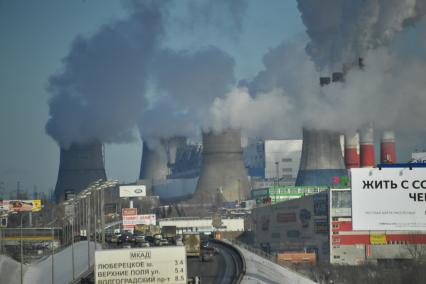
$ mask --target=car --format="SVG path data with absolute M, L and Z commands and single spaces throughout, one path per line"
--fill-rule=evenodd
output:
M 204 262 L 209 262 L 213 261 L 213 255 L 214 257 L 213 253 L 209 252 L 203 252 L 201 255 L 201 261 Z
M 120 234 L 115 234 L 111 235 L 111 236 L 109 240 L 109 242 L 114 243 L 119 243 L 119 240 Z
M 134 239 L 135 243 L 143 242 L 147 241 L 145 239 L 145 235 L 140 233 L 132 235 L 134 236 Z
M 130 243 L 134 242 L 135 238 L 132 236 L 134 235 L 128 232 L 126 232 L 122 234 L 118 237 L 119 243 L 123 244 L 124 243 Z

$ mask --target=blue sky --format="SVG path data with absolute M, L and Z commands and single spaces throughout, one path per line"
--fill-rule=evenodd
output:
M 48 94 L 46 90 L 48 77 L 61 68 L 61 60 L 69 51 L 71 42 L 78 34 L 89 35 L 97 30 L 100 25 L 126 16 L 126 12 L 120 1 L 106 0 L 39 0 L 35 1 L 13 0 L 0 0 L 0 132 L 0 182 L 6 193 L 16 189 L 17 180 L 21 182 L 21 188 L 30 192 L 36 187 L 38 191 L 47 191 L 55 186 L 59 160 L 59 149 L 55 142 L 45 132 L 45 124 L 48 118 Z M 304 32 L 304 28 L 295 1 L 270 0 L 266 1 L 251 0 L 244 15 L 241 31 L 234 37 L 226 37 L 211 29 L 183 34 L 170 32 L 166 41 L 169 47 L 179 49 L 214 44 L 234 56 L 237 79 L 251 78 L 262 68 L 261 57 L 271 48 Z M 139 170 L 141 154 L 141 145 L 139 140 L 131 144 L 119 145 L 106 145 L 106 168 L 108 177 L 127 182 L 136 180 Z M 176 17 L 185 16 L 176 11 Z M 177 6 L 179 1 L 174 1 Z

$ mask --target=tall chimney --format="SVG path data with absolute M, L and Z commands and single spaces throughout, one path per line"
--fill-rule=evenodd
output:
M 85 188 L 91 183 L 101 179 L 106 181 L 106 174 L 104 164 L 102 149 L 102 144 L 98 142 L 86 144 L 73 144 L 67 149 L 61 148 L 60 153 L 60 162 L 58 176 L 54 194 L 57 202 L 63 201 L 66 190 L 67 191 L 72 191 L 76 194 Z
M 295 185 L 302 186 L 331 186 L 340 183 L 341 177 L 347 177 L 347 171 L 343 160 L 340 142 L 340 135 L 336 132 L 325 130 L 316 130 L 304 128 L 303 131 L 303 140 L 300 167 Z
M 366 167 L 374 167 L 375 165 L 375 160 L 374 139 L 374 135 L 373 128 L 372 124 L 369 124 L 360 129 L 360 166 L 365 168 Z
M 383 163 L 395 163 L 396 161 L 395 140 L 395 135 L 394 131 L 390 130 L 386 130 L 388 131 L 383 131 L 381 136 L 380 155 L 380 162 Z
M 242 200 L 247 198 L 249 194 L 249 185 L 247 173 L 244 165 L 242 153 L 241 140 L 241 134 L 239 130 L 227 130 L 219 134 L 209 133 L 203 133 L 203 146 L 201 171 L 197 186 L 196 192 L 194 196 L 194 200 L 198 200 L 204 203 L 214 203 L 220 192 L 224 201 L 229 201 Z
M 347 169 L 354 168 L 359 168 L 360 166 L 360 157 L 358 152 L 359 138 L 358 134 L 356 132 L 352 131 L 348 131 L 345 135 L 345 165 Z

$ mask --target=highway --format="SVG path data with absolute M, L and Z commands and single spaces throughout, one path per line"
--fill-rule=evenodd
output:
M 242 264 L 240 258 L 236 252 L 232 249 L 227 246 L 217 242 L 210 242 L 211 246 L 216 248 L 219 250 L 219 254 L 215 255 L 211 261 L 207 262 L 201 262 L 199 258 L 193 257 L 187 258 L 188 262 L 188 277 L 193 277 L 197 275 L 201 278 L 201 283 L 216 284 L 230 284 L 235 283 L 238 277 L 241 272 Z

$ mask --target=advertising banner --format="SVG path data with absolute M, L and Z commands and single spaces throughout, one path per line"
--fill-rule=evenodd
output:
M 364 168 L 351 169 L 352 195 L 352 208 L 353 230 L 406 230 L 410 231 L 426 230 L 426 168 L 384 168 L 380 169 Z
M 95 283 L 166 283 L 187 284 L 187 266 L 185 246 L 169 246 L 167 247 L 140 248 L 124 249 L 100 250 L 95 252 Z
M 122 216 L 124 216 L 137 215 L 137 208 L 122 208 Z
M 142 197 L 146 196 L 146 186 L 144 185 L 133 185 L 131 186 L 120 186 L 119 189 L 119 193 L 120 197 Z
M 3 200 L 3 206 L 2 204 L 3 208 L 7 202 L 9 206 L 7 211 L 22 212 L 27 212 L 31 211 L 32 212 L 36 212 L 40 211 L 42 207 L 41 204 L 41 200 Z
M 123 216 L 123 226 L 133 226 L 141 224 L 150 225 L 155 225 L 156 223 L 156 215 L 154 214 L 145 214 L 143 215 L 133 215 Z

